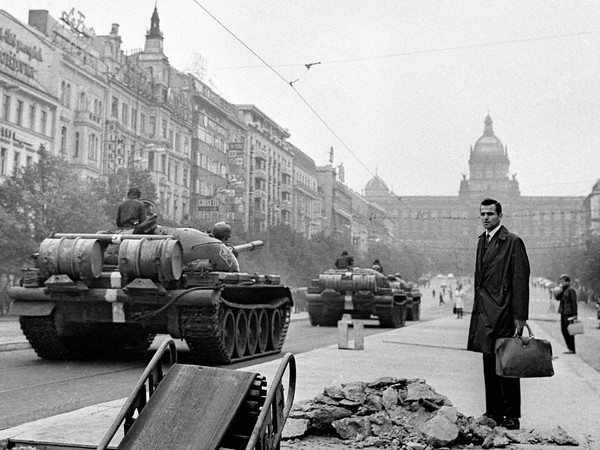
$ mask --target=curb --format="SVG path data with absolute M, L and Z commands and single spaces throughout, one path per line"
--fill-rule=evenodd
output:
M 0 344 L 0 351 L 7 351 L 18 350 L 27 349 L 31 348 L 31 345 L 27 342 L 9 342 L 11 343 L 6 343 Z

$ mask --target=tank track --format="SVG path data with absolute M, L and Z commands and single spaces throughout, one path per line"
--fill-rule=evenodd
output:
M 55 360 L 65 360 L 72 359 L 78 356 L 77 354 L 65 339 L 59 336 L 54 321 L 54 314 L 47 316 L 22 316 L 19 318 L 21 329 L 38 356 L 44 359 Z
M 81 359 L 87 357 L 93 357 L 105 354 L 109 355 L 129 350 L 136 351 L 148 350 L 156 335 L 142 331 L 136 332 L 129 330 L 112 330 L 108 328 L 103 331 L 82 325 L 75 325 L 70 328 L 71 336 L 60 336 L 55 325 L 55 313 L 47 316 L 20 316 L 21 329 L 38 356 L 44 359 L 55 360 Z
M 257 352 L 252 355 L 229 355 L 223 340 L 223 319 L 226 310 L 235 310 L 223 303 L 215 305 L 201 307 L 191 306 L 183 306 L 179 308 L 179 321 L 182 335 L 191 351 L 195 360 L 200 364 L 207 365 L 215 365 L 228 364 L 278 353 L 281 351 L 289 327 L 291 308 L 289 302 L 277 308 L 280 312 L 282 321 L 282 328 L 279 341 L 276 345 L 268 347 L 266 351 L 261 353 Z M 256 308 L 250 306 L 244 309 L 248 312 Z M 269 321 L 269 336 L 271 330 Z M 273 308 L 264 308 L 268 311 Z

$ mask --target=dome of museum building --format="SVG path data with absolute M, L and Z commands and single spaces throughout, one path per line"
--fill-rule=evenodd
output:
M 473 148 L 473 156 L 504 156 L 505 152 L 502 143 L 495 135 L 493 129 L 493 122 L 489 114 L 488 114 L 485 119 L 484 133 L 476 142 Z

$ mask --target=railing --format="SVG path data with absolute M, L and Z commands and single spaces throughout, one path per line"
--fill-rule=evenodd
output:
M 155 391 L 161 381 L 164 377 L 162 362 L 163 355 L 168 349 L 170 357 L 170 367 L 177 363 L 177 351 L 175 343 L 172 339 L 166 339 L 161 345 L 139 379 L 131 395 L 130 395 L 96 450 L 106 450 L 110 442 L 124 421 L 125 435 L 133 424 L 135 420 L 133 416 L 137 410 L 139 414 Z M 148 386 L 145 385 L 148 381 Z

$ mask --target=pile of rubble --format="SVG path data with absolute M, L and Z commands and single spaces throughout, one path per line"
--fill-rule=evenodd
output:
M 464 416 L 454 408 L 448 398 L 439 394 L 422 379 L 408 379 L 385 377 L 369 383 L 359 382 L 330 386 L 312 400 L 295 404 L 287 421 L 283 437 L 289 442 L 316 435 L 334 436 L 359 448 L 372 446 L 382 448 L 416 450 L 423 450 L 427 448 L 477 446 L 484 448 L 496 448 L 507 447 L 512 443 L 529 444 L 580 445 L 559 426 L 546 433 L 529 430 L 507 430 L 485 416 L 476 419 Z

